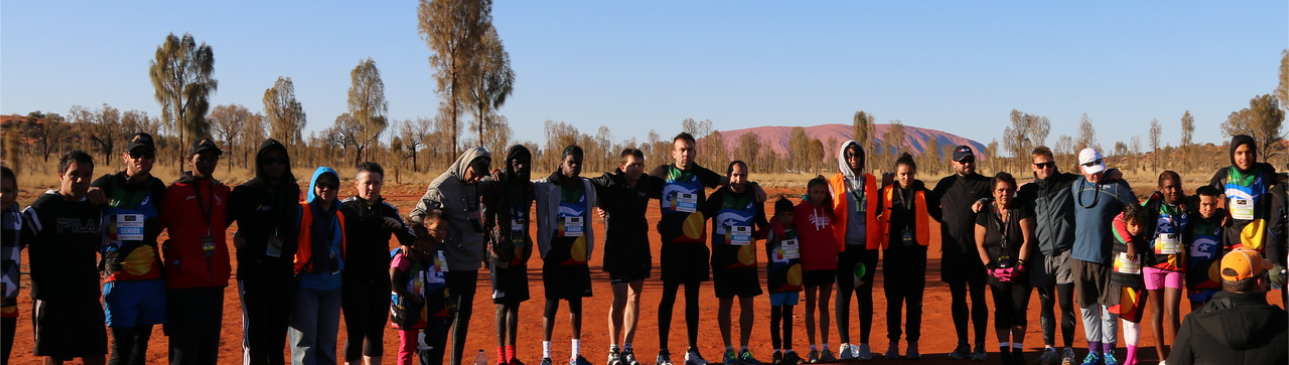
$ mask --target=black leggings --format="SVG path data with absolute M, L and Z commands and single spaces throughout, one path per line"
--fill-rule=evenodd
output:
M 927 250 L 925 246 L 901 247 L 893 246 L 886 250 L 882 266 L 884 274 L 884 292 L 887 303 L 887 338 L 896 343 L 904 333 L 907 342 L 916 342 L 920 339 L 923 301 L 926 278 L 925 279 Z M 901 309 L 906 309 L 906 330 L 901 332 Z
M 206 364 L 214 365 L 218 362 L 218 358 L 223 316 L 224 287 L 214 287 L 212 288 L 195 288 L 169 289 L 167 295 L 167 322 L 164 326 L 169 339 L 169 363 L 173 365 Z
M 391 285 L 388 274 L 344 280 L 341 302 L 345 321 L 347 335 L 342 359 L 347 362 L 359 362 L 364 357 L 382 357 L 384 330 L 389 316 L 390 300 L 389 289 Z
M 1073 294 L 1073 283 L 1036 288 L 1040 299 L 1040 315 L 1043 339 L 1045 345 L 1055 345 L 1055 331 L 1054 327 L 1056 322 L 1053 305 L 1059 303 L 1062 314 L 1060 324 L 1064 347 L 1072 347 L 1076 325 L 1076 320 L 1072 298 Z
M 8 365 L 16 330 L 17 318 L 0 318 L 0 347 L 0 365 Z
M 771 306 L 771 333 L 772 345 L 775 351 L 782 349 L 790 350 L 792 346 L 793 312 L 794 306 L 790 305 L 783 306 Z
M 969 314 L 975 334 L 976 344 L 983 347 L 988 321 L 988 310 L 985 297 L 985 283 L 967 279 L 949 283 L 951 294 L 951 311 L 959 343 L 967 343 L 968 333 L 967 323 Z M 968 294 L 968 283 L 970 283 L 970 293 L 971 307 L 969 311 L 966 301 Z
M 879 255 L 877 250 L 865 250 L 853 249 L 848 246 L 848 250 L 841 253 L 839 260 L 834 308 L 839 337 L 842 343 L 850 343 L 850 314 L 849 310 L 852 294 L 856 300 L 859 313 L 859 343 L 868 343 L 873 320 L 873 300 L 872 296 L 874 275 L 876 271 Z M 866 266 L 866 272 L 863 278 L 864 284 L 859 286 L 854 286 L 854 266 L 860 263 Z
M 153 329 L 152 325 L 151 325 L 124 328 L 116 327 L 111 328 L 113 338 L 111 355 L 108 361 L 108 365 L 141 365 L 146 363 L 146 359 L 148 343 Z M 12 341 L 12 334 L 10 334 L 7 341 Z
M 450 322 L 452 343 L 450 365 L 460 365 L 463 357 L 469 322 L 472 315 L 473 299 L 477 288 L 478 278 L 478 270 L 456 270 L 448 272 L 445 276 L 449 305 L 455 309 Z
M 675 304 L 677 291 L 681 282 L 664 282 L 663 293 L 658 311 L 659 325 L 659 350 L 668 350 L 668 340 L 673 310 Z M 687 326 L 688 346 L 696 349 L 697 344 L 699 317 L 699 302 L 698 298 L 701 281 L 684 282 L 685 300 L 685 317 Z
M 1014 327 L 1023 327 L 1027 325 L 1026 311 L 1031 291 L 1027 283 L 1002 283 L 991 279 L 989 284 L 995 305 L 995 329 L 1008 329 Z

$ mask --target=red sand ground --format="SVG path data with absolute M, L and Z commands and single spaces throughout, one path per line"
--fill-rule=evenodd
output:
M 921 341 L 922 363 L 967 363 L 948 359 L 946 355 L 957 343 L 949 313 L 950 299 L 947 285 L 939 280 L 939 234 L 933 234 L 930 246 Z M 586 299 L 583 313 L 582 352 L 592 363 L 603 363 L 608 347 L 607 315 L 612 293 L 607 274 L 596 264 L 591 267 L 594 297 Z M 543 299 L 539 258 L 535 255 L 530 261 L 529 275 L 532 298 L 521 307 L 518 356 L 524 363 L 536 365 L 540 361 Z M 656 313 L 661 290 L 657 260 L 660 245 L 657 232 L 649 232 L 655 259 L 653 278 L 645 282 L 637 332 L 634 345 L 640 361 L 651 365 L 658 346 Z M 481 270 L 464 362 L 472 362 L 478 350 L 483 349 L 490 361 L 496 361 L 496 338 L 487 270 Z M 220 364 L 233 364 L 241 362 L 241 315 L 234 277 L 225 291 L 220 358 Z M 709 361 L 718 361 L 723 348 L 716 323 L 716 303 L 711 283 L 707 281 L 702 288 L 701 301 L 700 349 Z M 19 300 L 20 316 L 11 359 L 14 364 L 39 363 L 32 354 L 33 340 L 30 291 L 22 290 Z M 769 336 L 768 296 L 761 296 L 754 302 L 758 312 L 750 347 L 760 360 L 768 362 L 772 351 Z M 878 269 L 874 291 L 874 324 L 870 343 L 875 355 L 879 355 L 887 348 L 882 272 Z M 562 305 L 553 336 L 552 346 L 556 362 L 569 358 L 570 331 L 566 307 Z M 1027 359 L 1035 361 L 1037 349 L 1042 347 L 1037 294 L 1032 296 L 1028 313 L 1030 326 L 1026 337 Z M 407 214 L 423 192 L 424 186 L 387 187 L 385 197 Z M 676 303 L 670 341 L 675 361 L 683 360 L 685 337 L 682 294 Z M 167 363 L 167 340 L 158 325 L 154 332 L 148 354 L 148 363 Z M 795 322 L 794 347 L 803 354 L 807 347 L 802 308 L 797 308 Z M 392 363 L 397 352 L 397 333 L 392 329 L 386 329 L 384 363 Z M 991 309 L 987 345 L 991 352 L 990 363 L 997 363 L 997 342 L 993 334 Z M 1139 360 L 1157 361 L 1153 347 L 1140 351 Z M 1075 348 L 1086 348 L 1080 323 L 1075 332 Z M 1155 342 L 1148 329 L 1142 328 L 1142 346 L 1153 346 Z M 852 338 L 858 340 L 857 312 L 852 302 Z M 802 190 L 770 190 L 772 197 L 782 193 L 799 199 Z M 835 351 L 840 342 L 834 324 L 829 342 Z M 651 228 L 658 218 L 658 208 L 651 208 L 648 217 Z M 601 249 L 594 252 L 593 264 L 602 262 Z M 343 348 L 345 335 L 342 322 L 338 343 Z M 1191 306 L 1183 299 L 1180 311 L 1187 314 Z M 603 221 L 596 218 L 595 229 L 603 231 Z M 1278 295 L 1268 295 L 1272 303 L 1281 303 Z M 763 251 L 758 249 L 758 262 L 764 262 Z M 773 212 L 773 203 L 767 203 L 767 212 Z M 938 225 L 932 222 L 932 232 L 938 232 Z M 29 286 L 30 278 L 23 278 L 24 287 Z M 235 225 L 228 230 L 229 240 L 235 229 Z M 735 317 L 735 339 L 737 343 L 737 317 Z M 285 353 L 289 362 L 289 349 Z

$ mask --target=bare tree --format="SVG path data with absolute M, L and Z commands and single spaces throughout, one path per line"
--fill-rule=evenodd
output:
M 1280 63 L 1279 76 L 1279 81 L 1278 86 L 1275 91 L 1275 95 L 1278 100 L 1280 105 L 1284 107 L 1289 107 L 1289 49 L 1282 50 L 1282 58 Z
M 1092 148 L 1099 151 L 1100 147 L 1096 140 L 1095 134 L 1096 134 L 1091 118 L 1085 112 L 1080 119 L 1078 135 L 1075 140 L 1075 146 L 1076 154 L 1080 151 L 1086 148 Z
M 457 146 L 459 125 L 458 118 L 461 113 L 460 104 L 469 103 L 469 91 L 476 80 L 474 73 L 474 66 L 479 55 L 480 45 L 492 23 L 491 0 L 421 0 L 418 9 L 418 30 L 433 54 L 429 60 L 431 67 L 435 70 L 436 90 L 447 105 L 446 109 L 449 125 L 451 159 L 457 155 Z
M 897 156 L 903 151 L 906 151 L 907 144 L 904 125 L 902 123 L 899 119 L 894 119 L 889 122 L 887 130 L 883 137 L 883 139 L 886 145 L 894 150 L 891 154 Z
M 875 125 L 873 116 L 864 111 L 857 111 L 853 117 L 852 130 L 854 140 L 865 150 L 872 151 L 873 147 L 872 143 L 875 138 Z
M 1158 173 L 1159 161 L 1161 151 L 1160 151 L 1162 127 L 1158 119 L 1152 119 L 1149 135 L 1149 145 L 1152 152 L 1152 156 L 1151 160 L 1153 169 L 1153 173 Z
M 494 126 L 498 121 L 497 109 L 503 106 L 508 97 L 513 91 L 515 79 L 515 74 L 510 65 L 509 55 L 500 39 L 494 26 L 489 25 L 481 42 L 475 59 L 472 75 L 474 80 L 469 91 L 472 106 L 475 116 L 475 123 L 473 127 L 478 133 L 478 141 L 485 141 L 489 130 L 499 127 Z
M 415 121 L 408 119 L 398 124 L 398 137 L 401 141 L 401 146 L 408 150 L 408 155 L 412 160 L 413 172 L 419 172 L 417 157 L 418 152 L 425 143 L 430 133 L 431 121 L 429 118 L 419 117 Z M 395 148 L 391 141 L 391 149 Z
M 212 76 L 214 69 L 214 60 L 212 48 L 204 43 L 198 45 L 191 35 L 186 33 L 180 38 L 170 33 L 156 50 L 154 59 L 150 63 L 149 75 L 155 90 L 155 98 L 162 108 L 162 122 L 179 132 L 179 148 L 183 148 L 186 142 L 186 137 L 190 136 L 194 139 L 207 136 L 209 132 L 209 126 L 205 120 L 205 115 L 210 106 L 208 99 L 217 90 L 218 82 Z M 184 169 L 181 156 L 179 163 L 180 172 Z
M 301 134 L 306 125 L 306 115 L 301 103 L 297 101 L 294 92 L 294 85 L 290 77 L 279 77 L 273 86 L 267 89 L 264 94 L 263 101 L 265 114 L 270 126 L 270 137 L 277 140 L 287 146 L 291 150 L 302 142 Z
M 350 73 L 351 81 L 351 86 L 348 91 L 348 112 L 349 120 L 356 125 L 350 136 L 355 153 L 354 166 L 364 160 L 364 154 L 377 140 L 384 132 L 388 125 L 386 115 L 388 105 L 384 95 L 384 85 L 381 79 L 380 72 L 373 59 L 369 57 L 358 64 Z

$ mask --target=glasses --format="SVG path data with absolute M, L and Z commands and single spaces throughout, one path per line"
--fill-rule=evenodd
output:
M 290 160 L 286 157 L 266 157 L 260 159 L 261 164 L 275 164 L 286 165 Z
M 1102 159 L 1098 159 L 1096 160 L 1081 164 L 1082 166 L 1086 167 L 1090 167 L 1098 165 L 1102 165 L 1103 161 Z
M 144 159 L 142 158 L 150 159 L 155 158 L 155 153 L 150 151 L 130 151 L 129 156 L 134 159 Z
M 1051 169 L 1056 167 L 1056 166 L 1055 162 L 1051 161 L 1047 161 L 1049 162 L 1037 163 L 1032 164 L 1037 168 L 1042 169 Z

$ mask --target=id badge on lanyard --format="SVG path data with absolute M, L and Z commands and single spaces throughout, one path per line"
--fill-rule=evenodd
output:
M 203 257 L 208 258 L 214 257 L 216 248 L 215 239 L 209 232 L 207 234 L 201 237 L 201 241 Z
M 902 230 L 902 243 L 906 246 L 910 246 L 916 244 L 915 238 L 912 229 L 906 228 Z
M 276 234 L 270 235 L 266 244 L 266 256 L 275 258 L 279 258 L 281 254 L 284 244 L 280 236 Z

